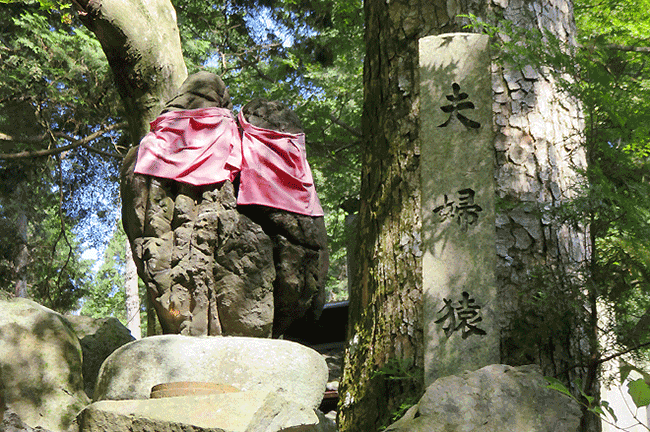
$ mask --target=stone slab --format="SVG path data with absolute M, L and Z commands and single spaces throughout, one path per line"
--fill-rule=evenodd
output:
M 141 432 L 154 430 L 158 432 L 177 431 L 252 432 L 268 432 L 312 430 L 318 425 L 319 419 L 313 409 L 297 404 L 268 391 L 248 391 L 250 392 L 229 393 L 200 396 L 185 396 L 144 400 L 98 401 L 92 404 L 79 415 L 80 432 L 119 432 L 124 431 Z
M 316 408 L 322 399 L 327 381 L 328 371 L 324 358 L 315 350 L 290 341 L 242 337 L 224 337 L 216 336 L 194 337 L 178 335 L 151 336 L 125 345 L 109 356 L 102 366 L 95 391 L 94 400 L 148 399 L 152 387 L 157 384 L 182 381 L 214 382 L 230 385 L 242 391 L 263 390 L 270 391 L 301 405 Z
M 497 326 L 498 302 L 495 278 L 496 258 L 494 162 L 494 137 L 492 129 L 492 98 L 488 36 L 458 33 L 420 38 L 421 149 L 424 312 L 425 340 L 425 384 L 429 385 L 437 378 L 499 362 L 499 332 Z

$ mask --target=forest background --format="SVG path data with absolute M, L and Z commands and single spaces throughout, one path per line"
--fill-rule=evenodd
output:
M 95 37 L 79 22 L 68 3 L 45 0 L 29 2 L 0 0 L 0 289 L 29 296 L 61 313 L 76 310 L 95 316 L 112 315 L 124 320 L 124 267 L 125 237 L 119 228 L 118 170 L 122 158 L 130 144 L 123 110 L 105 57 Z M 574 323 L 585 303 L 600 302 L 604 314 L 598 331 L 608 339 L 595 363 L 627 351 L 641 360 L 650 341 L 650 193 L 649 177 L 650 139 L 650 0 L 575 0 L 578 46 L 566 47 L 542 32 L 521 32 L 505 23 L 493 27 L 477 21 L 468 30 L 489 32 L 507 61 L 538 66 L 558 76 L 567 92 L 581 100 L 587 125 L 582 137 L 590 162 L 577 198 L 560 208 L 556 216 L 565 222 L 590 225 L 592 253 L 579 280 L 582 284 L 568 288 L 565 275 L 539 277 L 540 285 L 531 285 L 530 307 L 538 316 L 551 317 L 558 313 L 557 304 L 571 305 L 560 311 L 573 317 L 546 321 L 539 331 L 556 332 L 553 326 Z M 189 73 L 207 69 L 220 75 L 228 85 L 236 110 L 255 96 L 284 101 L 294 109 L 305 125 L 309 159 L 325 211 L 332 258 L 328 286 L 331 300 L 347 297 L 346 245 L 355 230 L 346 230 L 345 215 L 354 213 L 360 185 L 361 123 L 364 16 L 362 0 L 229 0 L 218 3 L 190 0 L 174 0 L 185 59 Z M 100 264 L 82 257 L 88 249 L 100 251 Z
M 4 1 L 0 3 L 0 219 L 0 287 L 11 292 L 25 291 L 39 302 L 62 312 L 80 309 L 89 315 L 125 318 L 124 297 L 125 238 L 119 219 L 119 165 L 130 144 L 122 108 L 106 58 L 95 36 L 80 23 L 68 3 Z M 176 1 L 175 5 L 188 73 L 206 70 L 219 74 L 227 84 L 236 110 L 256 96 L 281 101 L 292 107 L 301 119 L 307 136 L 308 156 L 325 211 L 332 256 L 327 285 L 330 301 L 347 298 L 346 238 L 345 216 L 353 206 L 359 190 L 359 167 L 363 16 L 361 2 L 262 2 L 228 1 L 218 5 L 200 1 Z M 87 258 L 88 250 L 99 251 L 100 265 Z

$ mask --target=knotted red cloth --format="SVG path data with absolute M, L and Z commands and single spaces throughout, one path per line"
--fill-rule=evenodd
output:
M 315 190 L 311 169 L 306 158 L 305 135 L 281 132 L 257 127 L 247 122 L 241 111 L 237 119 L 242 129 L 242 149 L 243 159 L 237 203 L 241 205 L 256 204 L 311 216 L 323 216 L 323 211 Z
M 261 205 L 311 216 L 324 216 L 323 211 L 315 190 L 312 174 L 306 158 L 305 134 L 292 134 L 257 127 L 247 122 L 241 112 L 238 119 L 244 133 L 241 138 L 233 117 L 229 110 L 222 108 L 202 108 L 191 110 L 169 111 L 150 123 L 150 132 L 141 140 L 135 169 L 136 173 L 171 179 L 197 186 L 218 183 L 228 180 L 233 181 L 241 170 L 240 183 L 237 201 L 238 205 Z
M 174 180 L 198 186 L 223 182 L 227 179 L 233 181 L 242 166 L 241 143 L 239 132 L 234 118 L 229 109 L 211 107 L 188 110 L 171 111 L 163 114 L 150 123 L 150 131 L 140 142 L 135 172 Z

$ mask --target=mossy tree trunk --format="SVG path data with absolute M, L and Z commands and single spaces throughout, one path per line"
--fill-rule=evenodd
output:
M 548 29 L 561 39 L 571 43 L 575 34 L 571 0 L 457 0 L 404 0 L 378 1 L 366 0 L 365 5 L 365 44 L 363 132 L 364 141 L 357 263 L 350 294 L 349 340 L 340 392 L 339 426 L 343 432 L 369 432 L 389 424 L 393 414 L 406 404 L 417 401 L 423 392 L 422 254 L 420 250 L 420 173 L 418 41 L 423 36 L 465 31 L 460 14 L 472 14 L 487 21 L 502 16 L 520 27 Z M 565 200 L 577 177 L 570 164 L 585 167 L 585 158 L 579 139 L 582 125 L 577 104 L 559 92 L 551 78 L 530 71 L 499 66 L 495 60 L 492 71 L 494 100 L 497 166 L 495 173 L 498 198 L 513 204 L 497 211 L 497 283 L 506 309 L 516 307 L 519 288 L 536 265 L 551 260 L 567 263 L 582 262 L 587 254 L 586 235 L 555 224 L 543 215 L 543 210 Z M 550 375 L 572 361 L 576 341 L 555 341 L 537 351 L 537 359 L 522 358 L 521 347 L 513 346 L 500 354 L 503 363 L 539 362 Z

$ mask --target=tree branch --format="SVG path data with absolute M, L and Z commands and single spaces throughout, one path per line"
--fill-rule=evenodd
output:
M 592 361 L 586 364 L 584 363 L 577 363 L 565 369 L 559 373 L 556 373 L 554 377 L 557 377 L 562 375 L 573 369 L 580 367 L 595 367 L 601 364 L 622 356 L 638 349 L 650 346 L 650 342 L 646 342 L 640 344 L 636 346 L 613 354 L 606 357 L 599 358 Z
M 82 139 L 75 141 L 68 145 L 49 149 L 32 151 L 27 151 L 15 153 L 0 153 L 0 159 L 7 160 L 44 157 L 58 154 L 77 147 L 84 146 L 108 132 L 117 129 L 121 129 L 127 126 L 127 122 L 121 122 L 106 127 Z M 0 134 L 0 140 L 28 143 L 39 142 L 46 138 L 46 133 L 39 137 L 14 138 L 4 134 Z M 54 135 L 56 136 L 70 139 L 60 132 Z M 101 151 L 91 148 L 88 150 L 99 152 Z M 114 157 L 114 155 L 106 152 L 107 154 Z
M 0 132 L 0 141 L 14 142 L 27 143 L 39 143 L 47 138 L 47 134 L 45 133 L 41 135 L 37 136 L 25 137 L 20 137 L 20 138 L 9 135 Z
M 627 45 L 613 44 L 609 44 L 605 47 L 609 48 L 627 52 L 635 52 L 647 54 L 650 54 L 650 46 L 635 46 Z
M 349 132 L 358 138 L 362 138 L 362 132 L 357 129 L 340 120 L 340 119 L 331 114 L 331 112 L 329 116 L 331 121 Z
M 590 43 L 586 45 L 580 45 L 580 47 L 585 49 L 592 50 L 601 47 L 627 52 L 636 52 L 646 54 L 650 54 L 650 46 L 640 46 L 630 45 L 614 44 L 614 43 L 602 45 L 598 45 Z
M 124 155 L 117 153 L 108 152 L 94 148 L 88 145 L 83 144 L 82 147 L 91 152 L 105 156 L 110 157 L 121 159 L 123 159 Z

